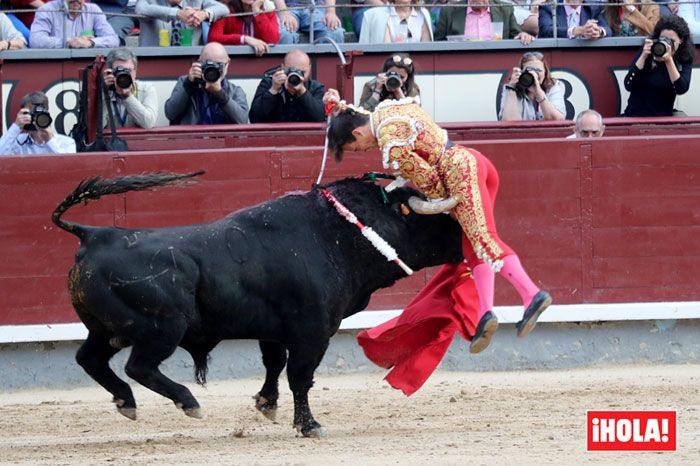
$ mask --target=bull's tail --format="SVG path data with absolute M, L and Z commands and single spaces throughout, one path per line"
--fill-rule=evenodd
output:
M 204 171 L 199 171 L 187 174 L 167 173 L 156 173 L 140 175 L 133 175 L 107 179 L 96 177 L 83 180 L 78 185 L 57 207 L 52 214 L 52 220 L 58 227 L 76 235 L 81 236 L 82 229 L 80 224 L 64 221 L 61 217 L 72 206 L 82 201 L 96 200 L 105 195 L 118 194 L 133 191 L 138 191 L 163 186 L 176 184 L 204 173 Z

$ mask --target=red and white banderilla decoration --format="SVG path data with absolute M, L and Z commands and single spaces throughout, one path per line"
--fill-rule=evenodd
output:
M 321 192 L 335 208 L 341 216 L 345 218 L 346 220 L 360 229 L 362 235 L 369 240 L 372 244 L 388 261 L 396 263 L 407 275 L 411 275 L 414 271 L 400 259 L 395 249 L 390 245 L 370 227 L 362 224 L 352 212 L 348 209 L 334 196 L 326 189 L 322 187 Z

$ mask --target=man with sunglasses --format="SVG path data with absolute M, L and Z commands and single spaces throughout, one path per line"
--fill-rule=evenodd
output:
M 172 125 L 233 124 L 243 124 L 248 122 L 248 106 L 246 97 L 243 89 L 229 82 L 226 77 L 229 63 L 229 57 L 223 45 L 216 42 L 210 42 L 202 50 L 199 59 L 190 66 L 188 74 L 179 78 L 171 95 L 165 104 L 165 115 Z
M 51 128 L 52 119 L 48 113 L 49 107 L 47 96 L 42 92 L 31 92 L 23 97 L 20 103 L 20 108 L 15 121 L 0 139 L 0 155 L 20 155 L 43 154 L 76 153 L 75 141 L 69 137 L 55 133 Z M 38 114 L 42 117 L 37 118 Z
M 325 121 L 325 112 L 322 100 L 326 89 L 323 84 L 311 78 L 311 64 L 309 56 L 300 49 L 294 49 L 286 54 L 281 65 L 266 71 L 264 76 L 257 89 L 251 106 L 250 115 L 250 123 L 303 122 L 320 122 Z
M 127 48 L 119 48 L 111 51 L 106 58 L 106 68 L 103 73 L 104 86 L 108 89 L 109 101 L 103 103 L 103 125 L 107 127 L 109 115 L 107 105 L 109 105 L 114 116 L 115 126 L 120 127 L 132 127 L 151 128 L 155 126 L 158 109 L 158 101 L 157 94 L 153 86 L 149 83 L 136 80 L 137 57 Z

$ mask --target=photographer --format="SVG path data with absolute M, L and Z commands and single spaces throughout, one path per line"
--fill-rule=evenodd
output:
M 0 138 L 0 155 L 18 155 L 64 153 L 76 153 L 75 142 L 72 138 L 54 133 L 51 127 L 53 121 L 48 111 L 48 98 L 43 92 L 32 92 L 22 98 L 16 120 Z
M 299 122 L 320 122 L 325 121 L 325 112 L 322 100 L 325 89 L 323 84 L 311 78 L 311 64 L 308 55 L 299 49 L 293 49 L 285 55 L 282 65 L 267 71 L 264 77 L 258 86 L 251 106 L 250 115 L 250 123 Z
M 365 84 L 363 90 L 360 100 L 360 106 L 372 112 L 380 102 L 388 99 L 395 100 L 399 100 L 408 97 L 420 97 L 420 90 L 414 79 L 414 74 L 415 70 L 413 61 L 408 54 L 397 53 L 388 57 L 385 61 L 382 67 L 382 72 L 370 81 Z
M 158 101 L 156 91 L 151 84 L 136 80 L 137 57 L 130 50 L 124 47 L 110 51 L 106 58 L 107 67 L 103 73 L 104 86 L 109 90 L 109 102 L 103 102 L 103 126 L 109 126 L 107 105 L 110 105 L 114 116 L 116 127 L 131 127 L 154 128 L 158 110 Z
M 226 78 L 229 62 L 229 58 L 223 45 L 215 42 L 210 42 L 203 48 L 198 60 L 191 65 L 188 74 L 179 78 L 171 95 L 165 104 L 165 114 L 171 125 L 232 124 L 242 124 L 248 122 L 248 107 L 245 93 L 241 88 L 230 83 Z
M 687 92 L 690 85 L 692 66 L 696 52 L 688 26 L 684 19 L 675 15 L 673 16 L 662 16 L 657 23 L 651 38 L 645 39 L 643 47 L 635 57 L 624 80 L 625 89 L 630 92 L 627 107 L 624 112 L 624 116 L 674 116 L 674 103 L 677 96 Z
M 566 113 L 563 84 L 552 78 L 549 67 L 544 60 L 543 54 L 539 52 L 527 52 L 522 56 L 518 67 L 514 67 L 509 81 L 503 88 L 499 116 L 499 120 L 507 121 L 528 120 L 564 120 Z

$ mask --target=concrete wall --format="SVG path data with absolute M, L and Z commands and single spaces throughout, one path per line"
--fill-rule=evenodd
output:
M 517 339 L 514 325 L 502 325 L 488 349 L 479 355 L 471 355 L 468 350 L 468 343 L 458 337 L 453 343 L 441 366 L 442 370 L 470 371 L 559 369 L 595 365 L 628 364 L 684 364 L 700 362 L 700 319 L 592 323 L 542 323 L 528 339 Z M 79 342 L 13 344 L 0 346 L 0 391 L 6 391 L 40 387 L 65 388 L 95 384 L 73 360 Z M 264 371 L 256 341 L 227 341 L 219 345 L 212 353 L 209 376 L 210 380 L 259 376 L 262 382 Z M 330 347 L 317 372 L 322 373 L 370 372 L 379 379 L 385 373 L 368 361 L 355 340 L 355 332 L 341 332 L 332 339 Z M 178 381 L 191 382 L 193 370 L 190 355 L 179 349 L 163 366 L 163 372 Z M 113 359 L 112 366 L 119 375 L 129 381 L 122 370 L 130 350 L 124 350 Z

